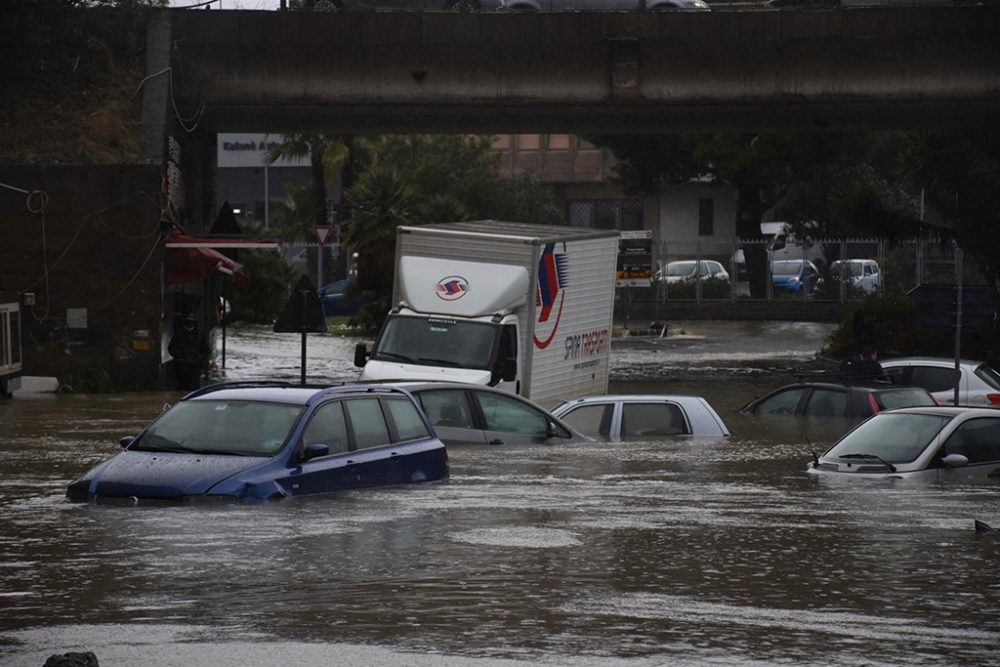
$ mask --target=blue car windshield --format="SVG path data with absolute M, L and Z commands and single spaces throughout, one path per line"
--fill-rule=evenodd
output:
M 270 456 L 278 452 L 286 441 L 303 410 L 303 406 L 238 400 L 193 400 L 179 403 L 162 415 L 130 446 L 130 450 L 188 452 L 204 454 L 255 456 Z
M 802 266 L 801 262 L 795 261 L 775 261 L 772 265 L 772 271 L 773 275 L 790 276 L 797 276 L 801 271 Z
M 838 458 L 853 455 L 873 455 L 892 463 L 905 463 L 914 461 L 948 422 L 952 418 L 947 416 L 919 414 L 892 414 L 886 413 L 876 415 L 848 434 L 826 453 L 826 457 Z

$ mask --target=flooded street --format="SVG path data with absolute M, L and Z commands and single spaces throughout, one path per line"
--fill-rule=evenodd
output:
M 733 431 L 730 439 L 549 446 L 450 448 L 451 480 L 445 483 L 294 498 L 264 505 L 98 506 L 68 504 L 63 498 L 67 482 L 117 451 L 117 438 L 137 432 L 179 393 L 32 397 L 0 403 L 0 665 L 40 666 L 51 653 L 94 650 L 103 667 L 122 665 L 560 665 L 995 665 L 1000 636 L 1000 534 L 975 535 L 973 519 L 1000 526 L 1000 485 L 948 485 L 900 480 L 840 483 L 804 474 L 811 447 L 822 451 L 839 433 L 839 425 L 768 424 L 736 413 L 742 405 L 808 367 L 831 327 L 814 324 L 691 323 L 673 326 L 665 339 L 616 340 L 612 351 L 612 392 L 689 393 L 706 396 Z M 228 332 L 227 379 L 299 378 L 299 336 L 245 329 Z M 353 338 L 309 336 L 308 379 L 314 381 L 353 381 Z

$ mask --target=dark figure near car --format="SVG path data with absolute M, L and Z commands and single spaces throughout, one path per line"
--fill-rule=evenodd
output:
M 77 652 L 62 654 L 56 654 L 49 657 L 44 664 L 44 667 L 99 667 L 99 663 L 96 655 L 92 652 L 77 653 Z
M 199 328 L 197 321 L 193 315 L 187 315 L 176 328 L 168 347 L 169 352 L 173 358 L 174 377 L 177 389 L 192 390 L 200 387 L 202 374 L 207 367 L 210 356 L 210 349 L 207 337 Z
M 874 346 L 868 345 L 863 348 L 855 357 L 845 360 L 841 365 L 841 374 L 864 381 L 885 381 L 887 378 L 881 365 L 877 360 L 877 351 Z

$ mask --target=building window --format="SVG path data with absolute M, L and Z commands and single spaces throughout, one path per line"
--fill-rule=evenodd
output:
M 641 200 L 575 200 L 568 203 L 568 221 L 571 226 L 605 229 L 630 230 L 644 230 L 643 205 Z
M 547 136 L 547 147 L 551 150 L 568 150 L 570 147 L 570 135 L 564 134 L 553 134 Z
M 699 236 L 714 236 L 714 200 L 709 198 L 703 198 L 699 200 Z
M 540 149 L 540 135 L 536 134 L 522 134 L 517 136 L 518 148 L 522 150 L 536 150 Z

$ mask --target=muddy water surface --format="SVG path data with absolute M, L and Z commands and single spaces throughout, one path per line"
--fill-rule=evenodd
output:
M 827 445 L 844 425 L 763 423 L 736 414 L 744 402 L 779 384 L 813 357 L 827 331 L 817 325 L 743 326 L 690 323 L 663 340 L 615 342 L 612 391 L 695 393 L 709 397 L 734 432 L 730 439 L 573 446 L 452 448 L 449 483 L 293 499 L 265 505 L 154 506 L 136 507 L 72 505 L 62 501 L 66 483 L 115 451 L 118 437 L 137 432 L 177 393 L 20 398 L 0 405 L 0 665 L 42 665 L 49 654 L 90 649 L 107 665 L 742 665 L 994 665 L 1000 640 L 1000 538 L 974 534 L 973 518 L 1000 524 L 1000 487 L 901 482 L 833 483 L 804 474 L 810 448 Z M 227 339 L 227 377 L 299 377 L 299 338 L 246 329 Z M 309 378 L 353 380 L 353 339 L 309 337 Z

